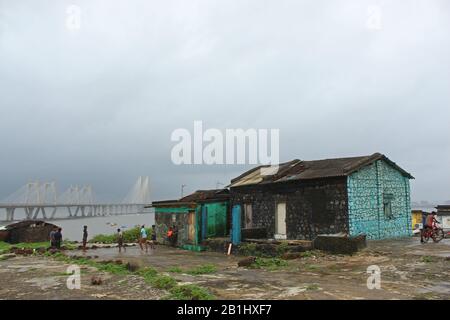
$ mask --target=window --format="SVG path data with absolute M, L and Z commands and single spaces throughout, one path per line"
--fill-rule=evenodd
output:
M 394 198 L 392 194 L 384 194 L 383 199 L 383 206 L 384 214 L 386 219 L 391 219 L 393 218 L 392 205 L 393 198 Z

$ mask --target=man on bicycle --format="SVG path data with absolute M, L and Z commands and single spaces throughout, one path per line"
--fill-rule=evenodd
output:
M 434 210 L 431 214 L 427 215 L 426 220 L 425 218 L 425 223 L 423 231 L 421 234 L 421 243 L 425 242 L 424 241 L 423 238 L 423 234 L 428 231 L 430 231 L 434 228 L 436 223 L 438 222 L 436 218 L 436 213 Z

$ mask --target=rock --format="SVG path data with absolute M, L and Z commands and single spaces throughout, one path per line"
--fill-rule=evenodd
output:
M 248 267 L 252 265 L 256 261 L 256 257 L 252 257 L 254 256 L 243 259 L 238 262 L 238 267 Z
M 135 271 L 139 270 L 140 266 L 138 263 L 134 262 L 128 262 L 126 265 L 127 269 L 131 272 L 135 272 Z
M 92 276 L 91 280 L 91 284 L 94 285 L 99 285 L 103 284 L 103 281 L 101 277 L 97 276 Z
M 98 246 L 97 245 L 93 245 L 92 244 L 91 249 L 95 249 L 93 250 L 98 249 Z
M 15 247 L 14 247 L 10 249 L 10 252 L 15 254 L 18 255 L 31 255 L 35 252 L 34 251 L 33 249 L 27 249 L 23 248 L 23 249 Z
M 313 244 L 314 249 L 316 249 L 328 252 L 335 254 L 353 254 L 367 246 L 366 240 L 366 236 L 362 235 L 354 237 L 345 236 L 339 235 L 319 235 L 314 239 Z
M 282 259 L 287 260 L 293 260 L 298 259 L 302 257 L 301 253 L 297 252 L 293 253 L 294 252 L 286 252 L 288 253 L 284 253 L 281 257 Z
M 41 248 L 37 248 L 36 251 L 36 252 L 40 254 L 44 254 L 47 250 L 45 247 L 39 247 Z
M 121 260 L 115 260 L 114 263 L 118 265 L 122 265 L 123 263 L 123 261 Z
M 16 254 L 12 253 L 6 253 L 8 254 L 4 254 L 0 255 L 0 261 L 9 259 L 17 257 L 16 256 Z
M 49 248 L 48 251 L 50 254 L 55 254 L 59 252 L 57 249 L 53 248 Z

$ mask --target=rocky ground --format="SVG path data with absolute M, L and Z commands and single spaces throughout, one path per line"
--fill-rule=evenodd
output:
M 238 262 L 242 257 L 227 256 L 223 254 L 208 252 L 192 252 L 159 246 L 148 253 L 143 253 L 136 247 L 129 247 L 126 253 L 119 254 L 116 248 L 101 248 L 89 250 L 85 253 L 78 251 L 67 251 L 71 255 L 88 255 L 98 261 L 119 259 L 125 262 L 131 262 L 142 267 L 150 266 L 175 279 L 181 284 L 194 284 L 206 288 L 219 299 L 450 299 L 450 239 L 437 244 L 431 243 L 421 245 L 416 238 L 401 240 L 379 241 L 369 242 L 368 248 L 352 256 L 332 255 L 316 252 L 307 253 L 300 259 L 279 262 L 275 260 L 258 268 L 238 267 Z M 106 273 L 89 266 L 81 266 L 81 289 L 70 290 L 65 286 L 68 277 L 65 273 L 69 264 L 44 256 L 17 256 L 0 261 L 0 299 L 159 299 L 165 296 L 167 292 L 153 288 L 138 275 L 119 275 Z M 367 289 L 367 267 L 376 265 L 381 269 L 381 289 Z M 91 285 L 91 277 L 98 276 L 103 280 L 101 285 Z M 202 272 L 202 268 L 208 271 Z

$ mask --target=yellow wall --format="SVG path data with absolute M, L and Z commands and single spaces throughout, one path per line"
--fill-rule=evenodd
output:
M 412 213 L 412 227 L 414 231 L 416 224 L 418 224 L 422 223 L 422 211 L 420 210 L 413 210 Z

